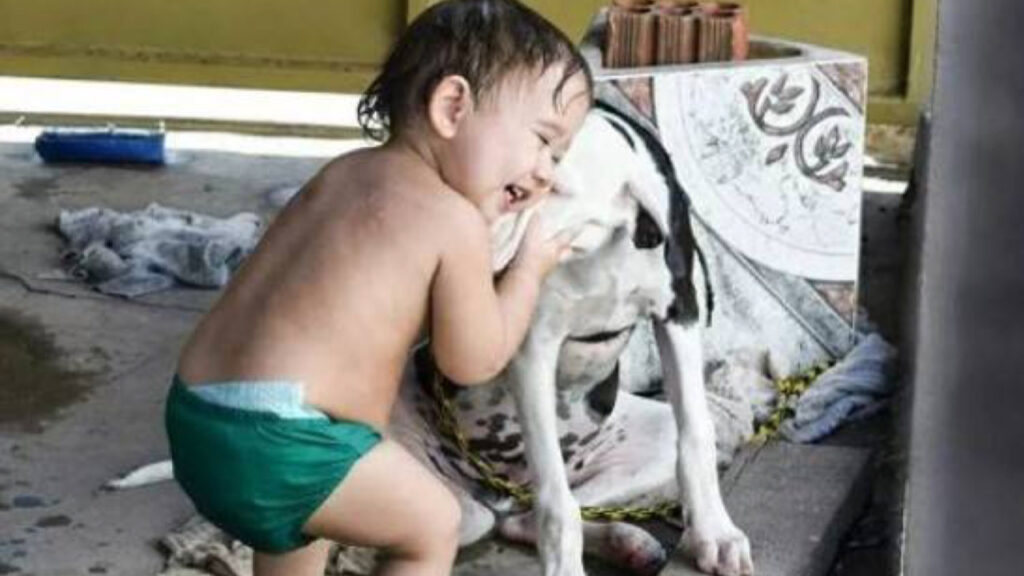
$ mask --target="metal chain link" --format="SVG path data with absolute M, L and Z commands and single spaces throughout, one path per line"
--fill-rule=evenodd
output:
M 754 436 L 755 440 L 765 440 L 777 437 L 782 424 L 786 420 L 794 416 L 796 403 L 816 379 L 833 366 L 835 361 L 820 363 L 798 374 L 780 379 L 773 383 L 778 395 L 776 399 L 775 407 L 767 419 L 760 424 Z

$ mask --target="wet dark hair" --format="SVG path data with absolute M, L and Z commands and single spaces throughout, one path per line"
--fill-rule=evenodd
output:
M 514 0 L 447 0 L 432 6 L 414 20 L 392 49 L 380 72 L 361 97 L 358 107 L 358 122 L 367 136 L 379 141 L 399 132 L 423 115 L 432 93 L 441 80 L 450 75 L 462 75 L 470 85 L 474 100 L 478 102 L 511 73 L 526 70 L 546 71 L 551 65 L 564 64 L 563 74 L 554 94 L 556 103 L 566 82 L 577 73 L 583 73 L 589 95 L 593 95 L 593 79 L 587 64 L 576 46 L 557 28 L 534 11 Z

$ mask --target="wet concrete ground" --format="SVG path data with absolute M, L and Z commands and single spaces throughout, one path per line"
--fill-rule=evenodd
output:
M 191 506 L 172 482 L 127 492 L 102 492 L 102 483 L 136 466 L 167 457 L 162 421 L 162 399 L 182 340 L 216 295 L 213 291 L 173 290 L 131 302 L 102 296 L 77 283 L 40 279 L 59 268 L 62 242 L 51 227 L 59 210 L 97 205 L 123 210 L 144 208 L 150 202 L 223 216 L 249 209 L 268 216 L 273 208 L 266 196 L 275 191 L 302 184 L 325 161 L 317 159 L 256 158 L 232 154 L 180 153 L 166 169 L 146 169 L 41 165 L 28 144 L 0 144 L 0 489 L 0 574 L 155 574 L 163 567 L 163 557 L 153 544 L 193 514 Z
M 191 506 L 174 483 L 115 493 L 99 490 L 104 482 L 132 468 L 167 457 L 161 417 L 163 396 L 181 341 L 216 295 L 211 291 L 174 290 L 130 301 L 104 297 L 77 283 L 44 279 L 59 267 L 61 241 L 51 226 L 59 210 L 99 205 L 121 210 L 141 209 L 151 202 L 225 217 L 245 209 L 269 216 L 274 209 L 268 195 L 301 184 L 327 160 L 256 157 L 222 153 L 179 152 L 168 167 L 157 169 L 41 165 L 28 144 L 0 144 L 0 574 L 62 575 L 67 574 L 156 574 L 164 561 L 154 542 L 193 514 Z M 890 248 L 897 197 L 868 197 L 866 209 L 865 299 L 882 330 L 895 330 L 896 301 L 884 295 L 895 289 L 900 263 Z M 884 427 L 880 437 L 855 440 L 876 447 L 885 437 Z M 835 572 L 844 575 L 883 572 Z

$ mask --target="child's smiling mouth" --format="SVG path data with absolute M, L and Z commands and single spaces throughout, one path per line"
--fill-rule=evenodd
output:
M 508 209 L 517 204 L 523 201 L 529 197 L 529 192 L 522 188 L 513 184 L 511 184 L 506 186 L 504 190 L 505 196 L 505 208 Z

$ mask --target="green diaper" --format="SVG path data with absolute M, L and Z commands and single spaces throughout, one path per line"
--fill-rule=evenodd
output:
M 302 533 L 302 526 L 342 481 L 356 461 L 380 441 L 381 435 L 368 425 L 356 422 L 334 420 L 306 405 L 297 405 L 302 393 L 282 398 L 280 382 L 263 384 L 259 382 L 220 384 L 201 387 L 219 392 L 241 384 L 248 392 L 264 390 L 275 394 L 256 394 L 257 398 L 273 398 L 262 405 L 251 403 L 252 394 L 244 394 L 245 404 L 217 401 L 216 396 L 202 395 L 190 389 L 176 375 L 167 400 L 165 419 L 176 479 L 203 516 L 239 540 L 259 551 L 278 553 L 300 548 L 315 539 Z

